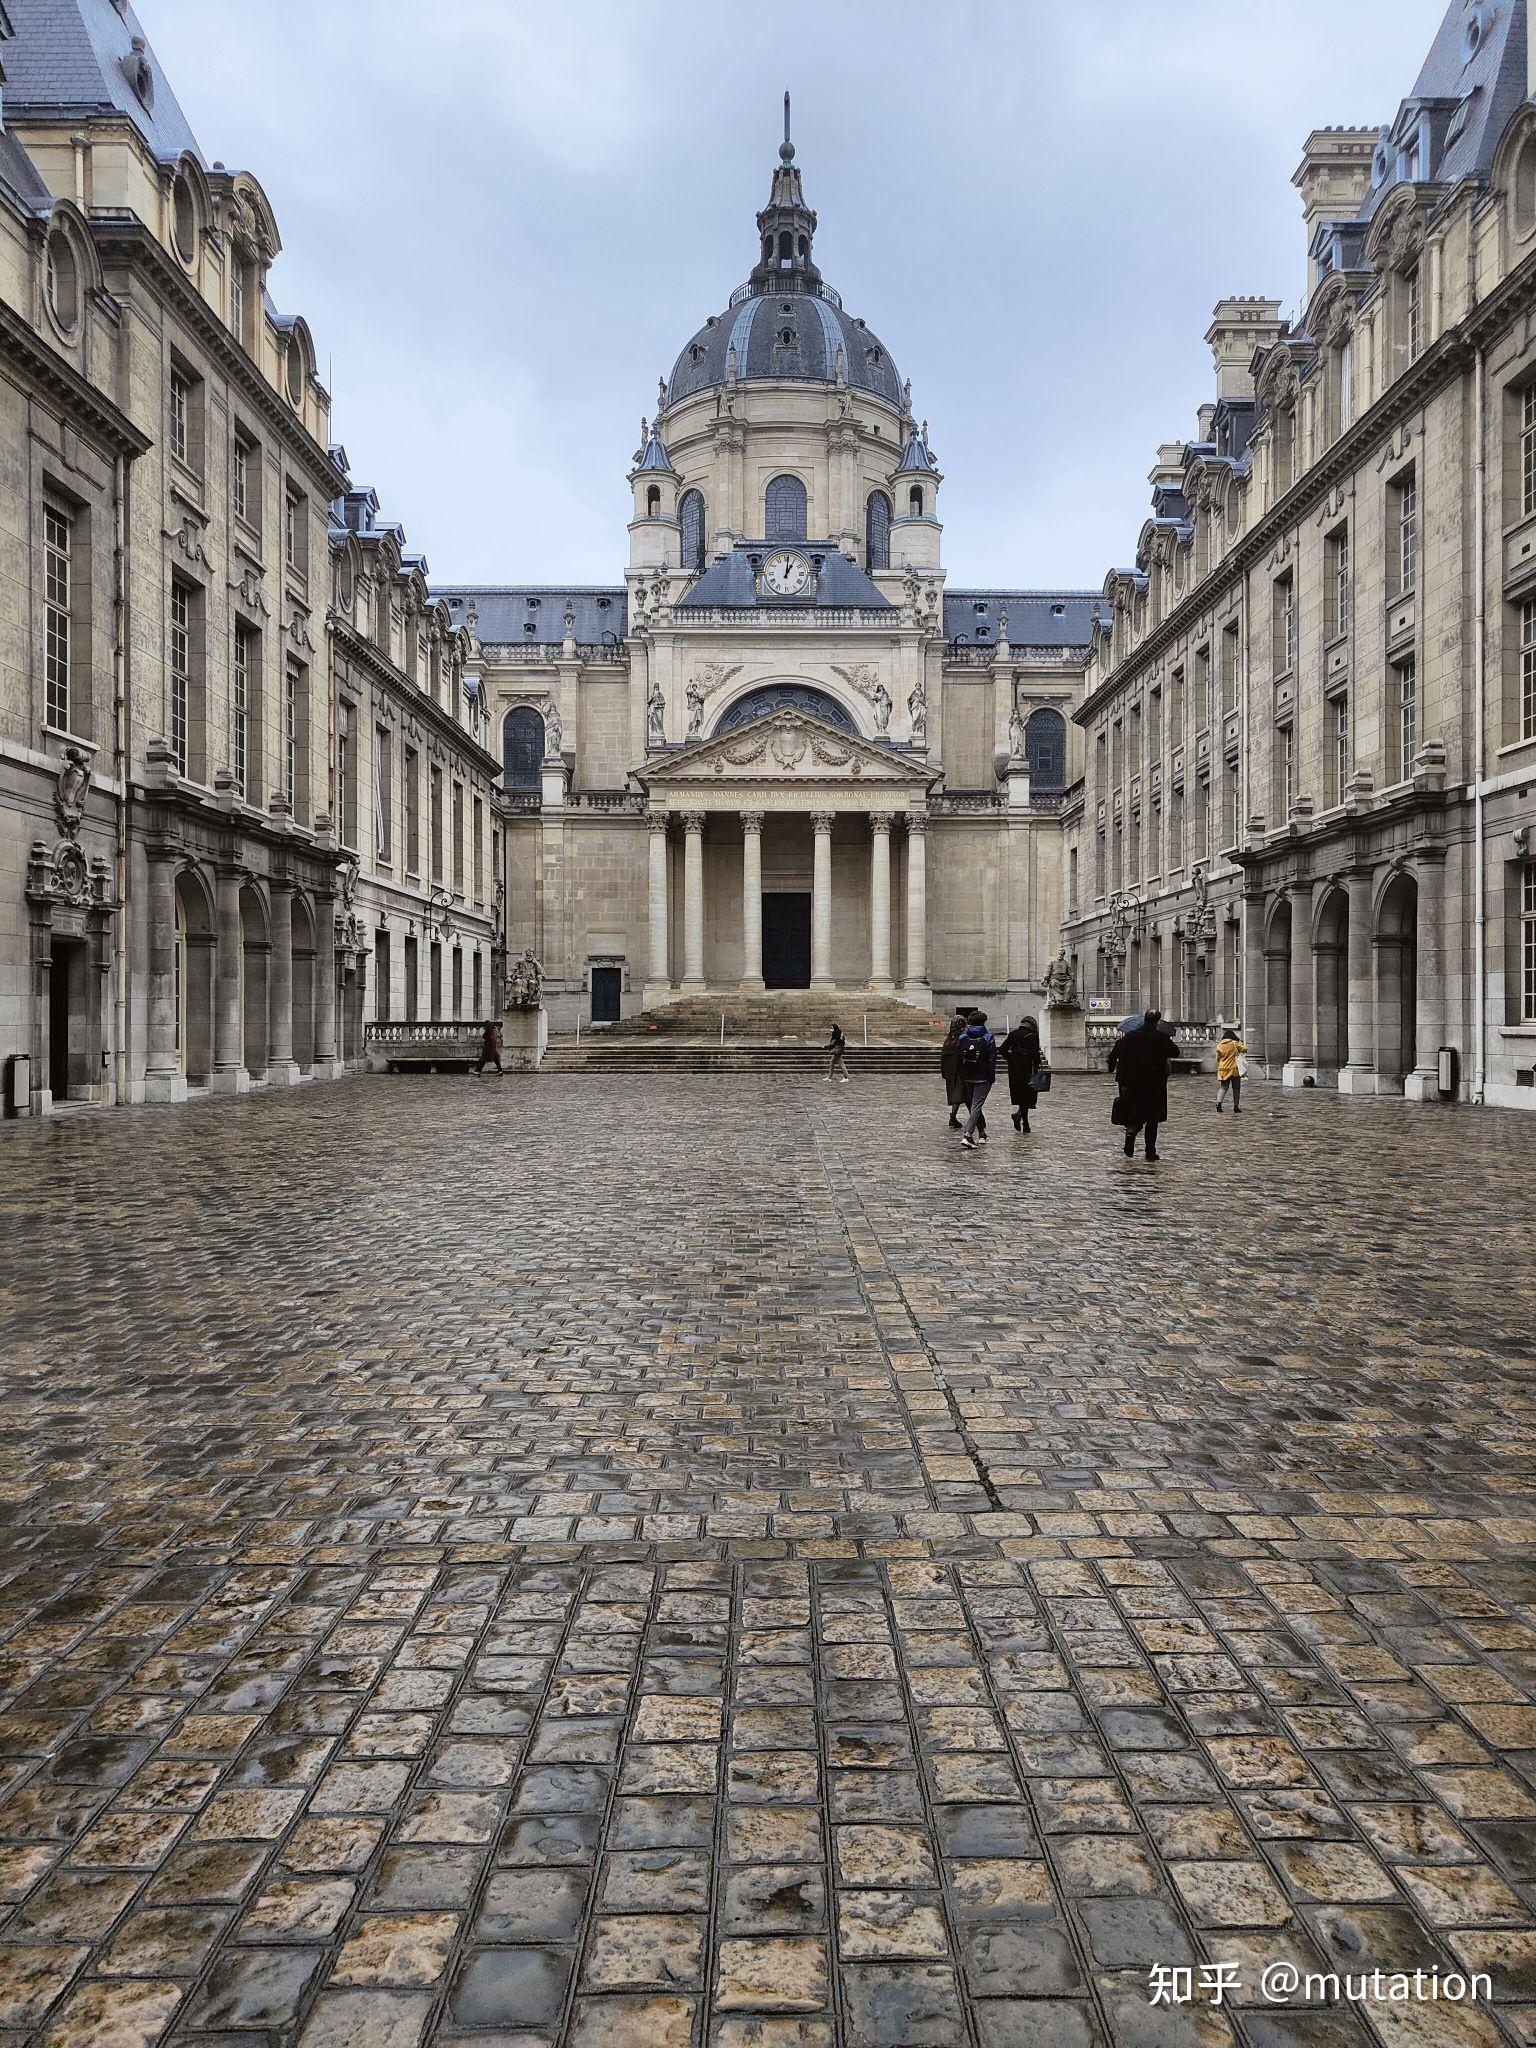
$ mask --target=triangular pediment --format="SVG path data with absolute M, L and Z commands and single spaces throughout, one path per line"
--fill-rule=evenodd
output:
M 938 770 L 923 757 L 891 750 L 798 709 L 787 708 L 752 720 L 729 731 L 650 758 L 632 774 L 647 789 L 731 782 L 851 782 L 897 788 L 928 789 L 938 777 Z

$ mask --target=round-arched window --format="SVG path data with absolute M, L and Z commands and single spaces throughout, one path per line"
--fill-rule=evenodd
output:
M 1065 721 L 1061 713 L 1051 708 L 1043 707 L 1032 712 L 1026 723 L 1026 759 L 1032 792 L 1061 792 L 1066 782 L 1067 739 Z
M 912 485 L 909 490 L 909 516 L 921 518 L 924 514 L 924 497 L 922 487 L 918 485 Z
M 728 708 L 715 727 L 715 734 L 727 733 L 757 719 L 785 709 L 801 710 L 843 730 L 853 732 L 857 730 L 853 719 L 841 704 L 829 694 L 808 685 L 785 683 L 767 685 L 747 693 Z
M 770 541 L 804 541 L 807 537 L 807 496 L 804 483 L 794 475 L 779 475 L 770 480 L 765 491 L 765 537 Z
M 79 277 L 77 261 L 67 234 L 61 229 L 55 228 L 48 238 L 46 248 L 46 287 L 49 309 L 60 327 L 67 331 L 73 330 L 78 320 L 79 308 Z
M 659 486 L 651 485 L 647 491 L 647 517 L 656 518 L 660 516 L 661 506 L 661 494 Z
M 541 772 L 545 749 L 545 727 L 543 717 L 532 707 L 516 707 L 507 714 L 503 730 L 503 786 L 509 790 L 539 789 L 541 782 Z
M 190 181 L 184 173 L 176 177 L 173 187 L 173 235 L 177 252 L 185 263 L 191 264 L 196 255 L 197 207 Z
M 296 335 L 289 339 L 286 351 L 285 371 L 287 395 L 296 408 L 302 403 L 305 379 L 305 365 L 302 345 Z
M 705 566 L 706 538 L 705 534 L 706 512 L 704 497 L 697 489 L 690 489 L 684 493 L 679 506 L 679 516 L 681 531 L 681 559 L 683 568 L 696 575 L 701 574 Z
M 892 517 L 891 500 L 884 491 L 876 490 L 869 495 L 866 506 L 866 569 L 872 571 L 890 569 L 890 533 Z
M 1517 234 L 1524 238 L 1536 230 L 1536 135 L 1531 135 L 1522 146 L 1516 158 L 1512 179 L 1514 224 Z

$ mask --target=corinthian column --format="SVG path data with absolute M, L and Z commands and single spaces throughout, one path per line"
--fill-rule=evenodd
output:
M 812 813 L 810 820 L 814 834 L 811 987 L 830 988 L 835 984 L 831 970 L 832 887 L 831 842 L 834 813 Z
M 740 985 L 743 992 L 759 992 L 764 986 L 762 967 L 762 868 L 761 855 L 763 812 L 748 811 L 741 814 L 743 837 L 743 971 Z
M 687 813 L 683 819 L 685 838 L 684 896 L 684 974 L 681 986 L 687 992 L 703 991 L 705 985 L 703 968 L 704 944 L 703 834 L 705 822 L 704 813 Z
M 926 841 L 928 821 L 926 815 L 914 814 L 908 820 L 906 923 L 906 970 L 904 986 L 911 992 L 924 995 L 929 994 L 926 954 Z
M 645 1000 L 648 1006 L 655 999 L 664 999 L 670 988 L 668 854 L 667 841 L 668 815 L 654 812 L 648 817 L 649 859 L 648 930 L 649 957 Z
M 871 920 L 870 954 L 871 958 L 870 985 L 873 990 L 884 991 L 893 987 L 891 972 L 890 886 L 890 837 L 892 820 L 889 815 L 876 813 L 868 818 L 871 836 L 870 916 Z

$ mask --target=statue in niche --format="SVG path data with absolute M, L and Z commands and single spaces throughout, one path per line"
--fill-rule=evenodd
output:
M 876 733 L 883 736 L 888 732 L 892 708 L 892 700 L 883 683 L 877 681 L 872 696 L 874 724 Z
M 702 733 L 705 706 L 703 693 L 695 678 L 690 678 L 686 693 L 688 712 L 687 735 L 689 739 L 698 738 Z
M 647 702 L 647 736 L 650 743 L 660 745 L 664 740 L 665 698 L 658 683 L 653 682 Z
M 563 746 L 563 724 L 557 703 L 551 698 L 545 711 L 545 759 L 552 759 L 560 756 Z
M 908 708 L 912 742 L 917 745 L 925 745 L 927 741 L 928 707 L 926 683 L 920 675 L 908 697 Z

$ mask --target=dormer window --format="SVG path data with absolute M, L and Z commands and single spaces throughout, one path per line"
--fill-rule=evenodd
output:
M 797 345 L 797 336 L 795 330 L 791 327 L 782 327 L 778 333 L 778 345 L 782 347 L 793 347 Z
M 532 620 L 527 620 L 524 625 L 523 630 L 526 635 L 533 635 L 536 630 L 536 622 Z

